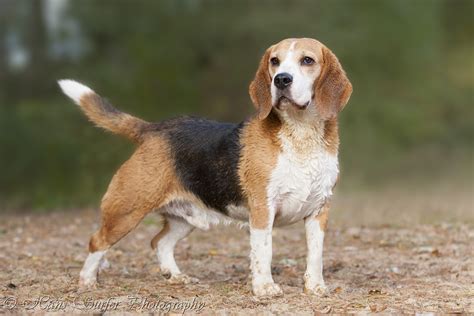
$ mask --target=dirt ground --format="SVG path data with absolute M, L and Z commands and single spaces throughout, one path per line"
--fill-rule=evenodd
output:
M 467 312 L 474 313 L 474 230 L 472 225 L 451 224 L 400 226 L 374 226 L 370 227 L 330 224 L 325 243 L 324 276 L 330 292 L 322 297 L 312 297 L 302 293 L 305 256 L 304 230 L 302 224 L 275 229 L 273 267 L 274 280 L 283 286 L 284 296 L 260 301 L 251 296 L 249 276 L 249 240 L 247 230 L 234 227 L 216 227 L 207 232 L 195 231 L 177 246 L 177 261 L 183 272 L 200 279 L 200 283 L 191 285 L 169 285 L 157 267 L 156 258 L 148 243 L 159 229 L 158 215 L 151 215 L 132 233 L 110 250 L 107 257 L 112 266 L 101 274 L 99 287 L 91 291 L 78 290 L 78 273 L 85 258 L 88 238 L 98 225 L 98 212 L 90 210 L 65 213 L 33 214 L 2 214 L 0 226 L 0 312 L 33 310 L 37 312 L 58 311 L 87 312 L 94 311 L 183 312 L 220 313 L 229 312 L 246 314 L 255 312 L 312 314 L 316 312 L 324 313 L 345 312 Z

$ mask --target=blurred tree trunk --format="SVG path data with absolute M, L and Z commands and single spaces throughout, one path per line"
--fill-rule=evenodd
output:
M 7 83 L 6 81 L 8 77 L 7 72 L 7 62 L 6 39 L 6 33 L 7 35 L 5 19 L 4 20 L 3 15 L 0 19 L 0 83 L 4 88 L 0 90 L 0 107 L 6 98 L 6 93 Z
M 8 93 L 10 87 L 9 80 L 9 72 L 7 50 L 7 44 L 6 40 L 8 31 L 9 19 L 12 15 L 13 8 L 15 0 L 5 0 L 0 3 L 0 83 L 2 87 L 0 90 L 0 104 L 5 103 L 8 97 Z
M 49 70 L 50 64 L 48 58 L 48 41 L 46 27 L 44 19 L 44 14 L 45 0 L 36 0 L 31 2 L 31 16 L 26 34 L 27 52 L 28 50 L 30 58 L 28 67 L 25 74 L 26 83 L 28 87 L 28 91 L 24 91 L 31 96 L 38 96 L 43 94 L 49 84 Z M 41 81 L 37 79 L 41 77 Z

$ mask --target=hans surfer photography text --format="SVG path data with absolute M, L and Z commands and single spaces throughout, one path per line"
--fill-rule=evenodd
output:
M 0 307 L 11 311 L 19 307 L 23 308 L 25 311 L 38 312 L 102 312 L 115 311 L 121 308 L 125 308 L 131 311 L 142 312 L 164 312 L 168 313 L 173 312 L 180 313 L 193 312 L 200 313 L 205 305 L 194 298 L 189 301 L 181 301 L 177 300 L 171 301 L 164 301 L 157 297 L 140 297 L 136 296 L 120 297 L 109 297 L 105 299 L 99 299 L 85 295 L 83 296 L 59 298 L 48 296 L 37 297 L 20 301 L 15 297 L 12 296 L 0 298 Z

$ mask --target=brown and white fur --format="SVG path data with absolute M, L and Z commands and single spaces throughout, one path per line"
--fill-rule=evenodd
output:
M 170 276 L 170 282 L 187 283 L 197 281 L 181 272 L 174 259 L 174 246 L 196 228 L 207 230 L 210 225 L 235 221 L 244 225 L 248 224 L 250 230 L 252 283 L 253 293 L 257 296 L 273 296 L 282 294 L 280 287 L 274 283 L 271 273 L 272 247 L 272 228 L 304 220 L 308 247 L 307 268 L 304 278 L 306 293 L 317 294 L 324 292 L 325 286 L 322 274 L 322 252 L 332 190 L 338 178 L 338 147 L 339 143 L 337 117 L 348 101 L 352 91 L 352 87 L 336 56 L 323 44 L 313 39 L 285 39 L 267 49 L 249 89 L 250 96 L 257 110 L 256 115 L 239 124 L 221 123 L 185 117 L 154 123 L 150 123 L 119 111 L 89 88 L 74 81 L 64 80 L 59 82 L 63 91 L 77 103 L 90 119 L 99 126 L 127 137 L 138 144 L 136 151 L 128 161 L 123 164 L 114 176 L 102 201 L 102 227 L 92 236 L 89 246 L 89 255 L 80 274 L 80 284 L 88 286 L 94 285 L 106 251 L 135 227 L 150 211 L 157 211 L 165 217 L 164 228 L 152 239 L 152 247 L 156 249 L 161 270 Z

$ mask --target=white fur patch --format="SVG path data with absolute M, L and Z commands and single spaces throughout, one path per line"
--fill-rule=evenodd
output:
M 86 260 L 80 273 L 80 283 L 84 285 L 89 286 L 95 284 L 97 280 L 97 276 L 100 265 L 104 255 L 105 255 L 106 251 L 97 251 L 89 254 Z
M 212 225 L 223 224 L 228 225 L 234 222 L 232 218 L 224 215 L 215 210 L 198 206 L 191 202 L 185 199 L 175 199 L 161 210 L 164 213 L 176 216 L 181 218 L 191 225 L 197 228 L 204 230 L 209 230 Z
M 184 221 L 178 219 L 168 218 L 169 231 L 158 241 L 157 248 L 157 255 L 160 266 L 163 273 L 169 273 L 174 276 L 181 274 L 181 272 L 175 261 L 174 254 L 174 249 L 177 242 L 187 236 L 193 229 L 193 227 Z
M 315 212 L 319 211 L 326 201 L 332 194 L 332 189 L 336 181 L 339 172 L 337 155 L 334 155 L 327 152 L 321 140 L 309 137 L 306 140 L 304 132 L 308 130 L 308 127 L 300 126 L 295 126 L 292 135 L 297 137 L 301 135 L 301 139 L 290 139 L 281 132 L 279 136 L 281 140 L 283 149 L 281 154 L 279 155 L 276 167 L 272 173 L 268 188 L 268 192 L 269 206 L 276 209 L 275 225 L 283 225 L 290 224 L 302 219 Z M 295 148 L 295 143 L 301 143 L 305 148 L 304 152 Z
M 229 217 L 216 210 L 202 206 L 199 206 L 183 198 L 184 199 L 176 199 L 161 209 L 160 212 L 176 216 L 181 218 L 194 227 L 204 230 L 209 230 L 211 226 L 222 224 L 226 225 L 235 224 L 240 228 L 247 227 L 249 222 L 243 221 L 249 219 L 249 211 L 243 206 L 230 205 L 226 207 L 229 213 Z
M 273 280 L 271 271 L 272 255 L 272 226 L 270 225 L 270 227 L 263 229 L 250 228 L 250 267 L 252 271 L 252 285 L 254 292 L 259 291 L 258 289 L 265 287 L 265 285 L 274 283 Z
M 305 288 L 315 292 L 325 287 L 323 276 L 323 249 L 324 233 L 321 229 L 319 221 L 312 216 L 305 221 L 306 239 L 308 251 L 307 260 L 307 268 L 304 276 L 305 282 Z
M 81 97 L 85 95 L 95 93 L 93 90 L 86 86 L 80 83 L 73 80 L 66 79 L 64 80 L 59 80 L 58 83 L 64 93 L 65 94 L 69 97 L 77 104 L 81 103 L 80 102 Z

